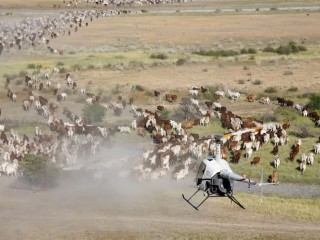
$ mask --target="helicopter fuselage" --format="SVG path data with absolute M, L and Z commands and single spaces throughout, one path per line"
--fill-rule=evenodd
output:
M 219 175 L 222 173 L 227 175 L 233 173 L 227 161 L 223 159 L 208 158 L 203 160 L 199 168 L 199 171 L 197 177 L 197 184 L 199 189 L 208 193 L 209 194 L 216 194 L 223 195 L 228 192 L 232 191 L 233 185 L 233 180 L 223 178 Z

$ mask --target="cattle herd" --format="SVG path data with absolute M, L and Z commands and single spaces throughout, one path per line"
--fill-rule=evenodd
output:
M 293 162 L 297 159 L 302 141 L 298 139 L 292 143 L 290 156 L 279 156 L 279 148 L 289 143 L 289 137 L 287 133 L 290 123 L 271 123 L 265 124 L 253 118 L 240 116 L 230 111 L 222 105 L 220 99 L 228 97 L 231 101 L 239 101 L 242 97 L 240 93 L 231 89 L 219 90 L 211 94 L 216 96 L 216 101 L 204 99 L 210 88 L 206 86 L 194 86 L 186 90 L 186 96 L 182 97 L 170 92 L 155 90 L 152 97 L 161 104 L 152 109 L 145 109 L 134 104 L 135 99 L 130 96 L 123 96 L 119 95 L 107 100 L 95 92 L 90 92 L 84 88 L 78 89 L 79 84 L 72 73 L 63 74 L 58 67 L 41 69 L 39 73 L 24 76 L 25 89 L 19 92 L 15 89 L 9 78 L 5 79 L 4 87 L 8 98 L 13 104 L 21 104 L 21 108 L 25 111 L 42 117 L 44 124 L 36 126 L 33 136 L 21 135 L 14 128 L 8 129 L 6 123 L 2 120 L 0 127 L 1 154 L 0 173 L 9 176 L 18 174 L 18 166 L 27 154 L 44 155 L 50 161 L 65 169 L 75 166 L 80 159 L 87 159 L 91 158 L 108 146 L 116 134 L 136 134 L 143 138 L 150 138 L 153 142 L 143 150 L 140 157 L 128 160 L 132 167 L 130 174 L 140 181 L 154 180 L 169 175 L 178 180 L 183 178 L 192 171 L 196 170 L 201 159 L 214 154 L 215 146 L 213 135 L 201 136 L 192 132 L 193 126 L 207 127 L 213 119 L 220 121 L 223 128 L 228 132 L 236 132 L 243 129 L 251 128 L 256 130 L 241 134 L 235 134 L 224 141 L 221 151 L 225 159 L 229 159 L 232 163 L 237 164 L 242 157 L 251 159 L 250 164 L 255 165 L 260 164 L 259 149 L 265 144 L 273 144 L 274 168 L 278 170 L 282 159 L 289 159 Z M 53 53 L 64 53 L 50 46 L 50 39 L 76 32 L 79 28 L 88 26 L 89 22 L 96 18 L 128 13 L 122 10 L 81 10 L 81 11 L 61 13 L 59 17 L 50 17 L 28 18 L 17 23 L 13 26 L 1 27 L 0 32 L 0 51 L 9 51 L 13 48 L 34 47 L 40 44 L 45 45 Z M 121 118 L 125 112 L 130 114 L 130 125 L 119 124 L 108 128 L 103 124 L 95 125 L 86 118 L 75 113 L 67 107 L 61 107 L 62 103 L 69 101 L 69 94 L 81 96 L 83 105 L 99 104 L 116 117 Z M 166 109 L 164 103 L 173 105 L 184 104 L 195 118 L 188 118 L 182 121 L 165 118 L 162 114 Z M 290 100 L 279 98 L 274 103 L 280 107 L 295 108 L 303 117 L 308 117 L 314 121 L 316 126 L 320 126 L 320 115 Z M 320 143 L 315 143 L 311 153 L 302 153 L 300 158 L 298 167 L 303 173 L 308 165 L 312 165 L 314 161 L 314 154 L 320 154 Z M 128 2 L 124 0 L 114 1 L 90 1 L 96 4 L 106 4 Z M 262 104 L 271 104 L 270 98 L 264 96 L 257 100 Z M 244 97 L 249 102 L 256 101 L 254 94 L 248 94 Z M 169 1 L 145 0 L 132 2 L 160 3 Z M 43 134 L 44 127 L 50 130 L 50 134 Z M 2 109 L 2 116 L 9 110 Z M 273 173 L 272 181 L 277 181 Z M 71 1 L 66 4 L 76 3 Z

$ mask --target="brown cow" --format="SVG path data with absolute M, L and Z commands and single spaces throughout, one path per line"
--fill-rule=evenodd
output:
M 248 102 L 254 102 L 255 97 L 254 94 L 247 94 L 246 98 Z
M 47 105 L 48 101 L 47 99 L 41 96 L 39 96 L 39 101 L 41 105 L 42 106 Z
M 258 156 L 254 157 L 252 161 L 251 160 L 251 165 L 257 165 L 260 161 L 260 157 L 256 157 Z
M 164 107 L 160 105 L 158 105 L 157 108 L 158 111 L 163 111 L 164 109 Z

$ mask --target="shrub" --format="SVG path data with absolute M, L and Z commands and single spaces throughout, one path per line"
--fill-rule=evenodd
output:
M 106 111 L 105 107 L 104 107 L 98 103 L 93 103 L 95 104 L 85 106 L 82 111 L 83 111 L 83 116 L 89 120 L 89 121 L 93 123 L 96 122 L 101 122 L 103 119 L 106 113 Z
M 181 58 L 177 60 L 176 65 L 179 66 L 183 65 L 188 61 L 185 59 Z
M 292 53 L 292 51 L 291 47 L 287 45 L 288 46 L 284 46 L 282 45 L 278 47 L 275 51 L 277 53 L 281 55 L 288 55 Z
M 277 117 L 272 114 L 266 113 L 264 113 L 260 118 L 261 121 L 266 122 L 276 122 L 278 120 Z
M 238 79 L 238 84 L 245 84 L 245 80 L 241 79 L 239 81 Z
M 201 50 L 193 52 L 193 54 L 196 54 L 204 56 L 223 57 L 235 56 L 239 55 L 239 52 L 232 50 L 210 50 L 208 51 L 204 50 Z
M 298 87 L 295 87 L 293 86 L 289 88 L 288 91 L 293 92 L 297 92 L 298 91 Z
M 60 73 L 65 73 L 69 72 L 69 69 L 65 68 L 66 67 L 61 67 L 60 69 Z
M 278 92 L 276 88 L 277 87 L 267 87 L 264 91 L 264 92 L 269 93 L 274 93 Z
M 157 54 L 151 54 L 150 58 L 155 59 L 157 59 L 164 60 L 168 58 L 165 54 L 161 53 Z
M 289 70 L 287 70 L 282 74 L 285 75 L 293 75 L 293 72 Z
M 240 54 L 247 54 L 248 53 L 247 49 L 241 49 L 240 52 Z
M 306 106 L 307 107 L 313 109 L 320 109 L 320 95 L 316 95 L 314 94 L 309 97 L 309 101 Z
M 56 182 L 60 174 L 60 168 L 59 168 L 54 164 L 50 162 L 47 158 L 43 156 L 30 154 L 25 157 L 24 161 L 21 161 L 19 165 L 19 170 L 24 173 L 23 174 L 23 179 L 25 179 L 30 183 L 34 185 L 38 185 L 42 187 L 49 187 L 53 186 Z
M 136 85 L 135 88 L 136 91 L 142 91 L 140 92 L 145 91 L 144 87 L 140 85 Z
M 270 52 L 274 53 L 275 51 L 275 49 L 269 46 L 265 48 L 261 51 L 264 52 Z
M 90 63 L 87 67 L 87 69 L 95 69 L 96 68 L 95 65 L 91 64 Z
M 249 67 L 248 66 L 244 66 L 243 69 L 244 70 L 249 70 Z
M 66 65 L 62 62 L 58 62 L 57 61 L 56 66 L 60 67 Z
M 82 69 L 82 66 L 79 64 L 74 64 L 73 66 L 72 64 L 72 68 L 71 66 L 72 70 L 76 71 L 77 69 L 78 71 Z
M 251 83 L 254 85 L 260 85 L 264 82 L 258 79 L 256 79 Z
M 30 64 L 29 65 L 28 63 L 27 68 L 32 69 L 36 68 L 36 65 L 32 63 Z
M 248 51 L 247 49 L 248 54 L 255 54 L 258 52 L 256 50 L 252 48 L 248 48 Z
M 29 74 L 27 73 L 29 72 L 22 70 L 21 70 L 18 75 L 20 77 L 24 77 Z

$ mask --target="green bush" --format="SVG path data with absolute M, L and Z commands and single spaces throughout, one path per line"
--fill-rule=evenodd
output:
M 277 87 L 267 87 L 264 91 L 264 92 L 269 93 L 274 93 L 278 92 L 276 88 Z
M 251 83 L 254 85 L 260 85 L 264 82 L 258 79 L 256 79 Z
M 236 56 L 239 55 L 239 52 L 232 50 L 208 50 L 210 51 L 203 50 L 199 50 L 192 53 L 195 54 L 205 56 L 222 57 Z
M 98 103 L 93 103 L 95 104 L 85 106 L 82 111 L 83 111 L 83 116 L 89 120 L 89 121 L 93 123 L 96 122 L 101 122 L 105 116 L 106 112 L 106 111 L 105 107 L 104 107 Z
M 154 54 L 151 54 L 150 58 L 155 59 L 157 59 L 164 60 L 168 58 L 165 54 L 161 53 L 157 54 L 152 53 Z
M 248 48 L 248 51 L 247 49 L 248 54 L 255 54 L 258 52 L 256 50 L 252 48 Z
M 281 55 L 288 55 L 292 53 L 292 51 L 291 47 L 287 45 L 288 46 L 284 46 L 282 45 L 278 47 L 275 51 L 277 53 Z
M 56 65 L 58 67 L 59 67 L 66 65 L 62 62 L 57 62 Z
M 60 169 L 56 165 L 49 161 L 46 157 L 38 155 L 37 155 L 30 154 L 26 156 L 24 160 L 20 162 L 19 167 L 19 172 L 20 170 L 23 174 L 23 179 L 25 179 L 30 183 L 34 185 L 39 185 L 42 187 L 50 187 L 54 185 L 60 175 Z
M 320 95 L 316 95 L 314 94 L 309 97 L 309 102 L 307 103 L 307 107 L 313 109 L 320 109 Z
M 136 85 L 135 88 L 136 91 L 142 91 L 140 92 L 145 91 L 144 87 L 140 85 Z
M 264 52 L 270 52 L 274 53 L 275 51 L 275 49 L 269 46 L 267 47 L 266 47 L 261 51 Z
M 185 59 L 181 58 L 177 60 L 176 65 L 179 66 L 183 65 L 188 61 Z
M 32 63 L 30 64 L 29 65 L 28 63 L 27 68 L 32 69 L 36 68 L 36 65 Z
M 289 88 L 288 91 L 293 92 L 297 92 L 298 91 L 298 87 L 293 86 Z

